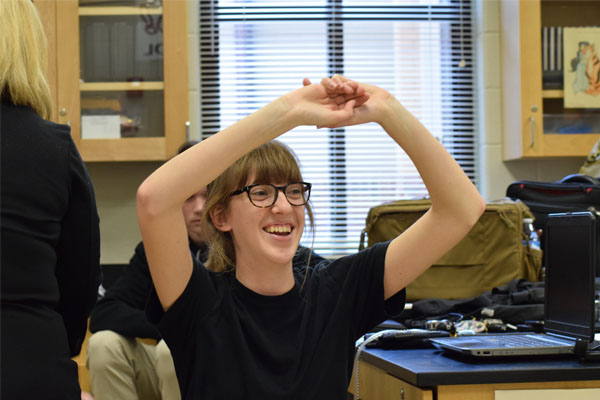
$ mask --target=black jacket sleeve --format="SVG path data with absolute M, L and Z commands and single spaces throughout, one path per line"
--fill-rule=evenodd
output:
M 90 329 L 92 333 L 102 330 L 110 330 L 127 337 L 152 338 L 158 340 L 162 339 L 159 332 L 147 319 L 145 313 L 145 306 L 152 287 L 152 281 L 143 245 L 141 242 L 136 248 L 133 256 L 121 275 L 117 280 L 106 292 L 104 296 L 93 309 L 90 321 Z
M 61 222 L 61 231 L 57 251 L 57 265 L 55 273 L 60 291 L 60 299 L 57 310 L 62 316 L 67 330 L 71 356 L 79 354 L 87 329 L 87 319 L 96 301 L 97 295 L 97 290 L 101 280 L 99 219 L 91 180 L 75 146 L 69 136 L 69 156 L 68 179 L 69 195 L 67 213 Z

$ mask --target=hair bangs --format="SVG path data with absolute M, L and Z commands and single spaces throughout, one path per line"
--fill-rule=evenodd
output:
M 278 183 L 286 184 L 292 182 L 302 181 L 302 177 L 297 158 L 291 149 L 286 145 L 277 141 L 272 141 L 260 147 L 248 155 L 248 171 L 251 171 L 251 175 L 253 182 L 246 183 Z

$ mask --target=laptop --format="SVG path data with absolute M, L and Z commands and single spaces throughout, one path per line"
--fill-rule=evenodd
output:
M 543 333 L 502 333 L 429 339 L 433 345 L 443 350 L 470 356 L 481 357 L 512 356 L 555 355 L 577 353 L 596 347 L 598 343 L 594 342 L 595 312 L 594 302 L 595 298 L 596 244 L 596 217 L 591 211 L 549 214 L 544 234 L 545 238 L 546 266 L 545 290 L 544 327 Z

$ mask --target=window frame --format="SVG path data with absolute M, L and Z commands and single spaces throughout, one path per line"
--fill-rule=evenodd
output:
M 457 52 L 455 47 L 459 46 L 462 59 L 468 58 L 468 68 L 460 67 L 457 62 L 456 68 L 447 69 L 441 79 L 451 85 L 447 92 L 453 100 L 451 105 L 458 110 L 445 113 L 451 116 L 449 123 L 453 126 L 451 135 L 444 134 L 441 138 L 442 143 L 454 157 L 475 185 L 479 186 L 480 170 L 477 149 L 476 118 L 475 63 L 473 35 L 474 30 L 472 12 L 474 5 L 472 0 L 437 0 L 451 4 L 414 4 L 398 5 L 390 8 L 367 2 L 365 6 L 345 5 L 344 0 L 326 0 L 324 6 L 276 6 L 252 10 L 251 2 L 242 2 L 239 6 L 218 7 L 219 0 L 201 0 L 199 10 L 200 86 L 205 89 L 204 80 L 211 80 L 210 90 L 201 90 L 200 96 L 201 108 L 202 139 L 224 128 L 219 123 L 221 116 L 219 93 L 221 85 L 220 62 L 219 24 L 223 22 L 270 21 L 274 9 L 290 9 L 290 13 L 283 13 L 283 20 L 296 21 L 309 21 L 322 20 L 327 22 L 327 75 L 345 74 L 344 22 L 367 20 L 359 14 L 360 10 L 370 9 L 376 20 L 413 21 L 443 21 L 451 14 L 449 29 L 452 40 L 442 43 L 448 46 L 444 50 L 455 56 Z M 345 128 L 328 129 L 329 149 L 328 158 L 330 165 L 345 165 L 330 170 L 329 193 L 334 204 L 327 221 L 320 221 L 317 225 L 329 224 L 330 238 L 346 234 L 349 228 L 348 182 L 345 168 L 347 132 Z M 317 241 L 314 248 L 325 256 L 334 257 L 354 252 L 358 246 L 353 249 L 343 246 L 322 248 Z M 405 15 L 391 13 L 391 9 L 407 11 Z M 303 238 L 303 245 L 312 246 L 312 240 Z M 359 243 L 361 239 L 357 237 L 355 242 Z M 458 11 L 459 19 L 455 19 Z M 406 0 L 414 2 L 419 0 Z

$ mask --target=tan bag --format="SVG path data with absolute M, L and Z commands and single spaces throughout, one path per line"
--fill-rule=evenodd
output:
M 407 300 L 412 301 L 429 298 L 439 298 L 454 299 L 474 297 L 495 287 L 506 284 L 512 280 L 521 278 L 531 281 L 539 280 L 542 258 L 541 250 L 530 248 L 529 239 L 523 232 L 523 217 L 533 217 L 528 208 L 523 202 L 506 199 L 496 202 L 487 203 L 484 213 L 467 236 L 423 274 L 407 287 Z M 368 238 L 368 247 L 377 242 L 390 240 L 402 233 L 430 208 L 431 204 L 430 200 L 402 200 L 384 204 L 371 208 L 366 219 L 366 226 L 361 235 L 360 248 L 364 247 L 365 233 Z

